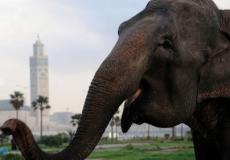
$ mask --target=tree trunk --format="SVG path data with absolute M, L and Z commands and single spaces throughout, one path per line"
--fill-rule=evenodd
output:
M 115 136 L 116 142 L 118 139 L 117 126 L 117 122 L 115 122 Z
M 42 110 L 40 110 L 40 140 L 42 143 L 43 130 L 43 121 Z
M 149 141 L 150 137 L 150 125 L 148 123 L 147 128 L 147 138 Z
M 16 119 L 18 119 L 18 110 L 16 110 Z
M 172 138 L 175 138 L 176 134 L 175 131 L 175 127 L 172 127 Z
M 183 129 L 183 124 L 181 124 L 181 138 L 185 137 L 183 135 L 184 130 Z
M 111 125 L 111 139 L 113 143 L 114 137 L 113 125 Z

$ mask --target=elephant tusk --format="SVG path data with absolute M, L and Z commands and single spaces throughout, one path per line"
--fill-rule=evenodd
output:
M 140 95 L 142 93 L 142 89 L 140 87 L 132 96 L 127 99 L 127 103 L 130 104 L 134 102 Z

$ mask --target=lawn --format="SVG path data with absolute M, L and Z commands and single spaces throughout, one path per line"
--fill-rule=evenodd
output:
M 115 148 L 111 149 L 97 149 L 93 152 L 89 158 L 92 160 L 96 159 L 101 160 L 195 160 L 194 156 L 193 145 L 191 141 L 179 141 L 163 140 L 141 141 L 135 141 L 131 140 L 133 141 L 129 141 L 130 144 L 124 143 L 124 141 L 122 141 L 122 147 Z M 56 152 L 61 150 L 67 145 L 60 147 L 62 148 L 52 148 L 41 145 L 44 151 L 45 150 L 49 152 Z M 8 159 L 5 160 L 11 160 L 12 160 L 12 157 Z M 16 156 L 14 159 L 17 160 Z M 4 157 L 3 160 L 4 160 L 6 159 Z M 2 160 L 1 156 L 0 160 Z
M 154 152 L 138 150 L 136 149 L 132 149 L 134 150 L 121 150 L 113 151 L 95 152 L 93 153 L 90 158 L 94 159 L 113 160 L 194 160 L 194 154 L 192 149 L 186 149 L 178 151 L 165 153 L 161 152 Z
M 114 160 L 195 160 L 194 155 L 193 146 L 191 142 L 185 141 L 176 142 L 174 141 L 167 141 L 165 142 L 157 142 L 148 144 L 138 145 L 139 146 L 133 145 L 128 145 L 122 148 L 114 150 L 104 151 L 96 151 L 89 157 L 92 159 Z

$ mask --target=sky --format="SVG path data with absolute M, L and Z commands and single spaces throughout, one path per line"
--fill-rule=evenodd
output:
M 99 0 L 95 1 L 91 0 L 9 0 L 0 0 L 0 99 L 8 99 L 10 94 L 17 90 L 22 91 L 25 95 L 27 104 L 30 104 L 29 57 L 33 55 L 32 46 L 39 34 L 41 40 L 45 45 L 45 53 L 49 58 L 49 83 L 51 112 L 69 111 L 77 113 L 81 112 L 89 85 L 92 79 L 94 74 L 103 60 L 109 53 L 118 39 L 117 30 L 119 26 L 123 21 L 127 20 L 143 9 L 149 0 Z M 215 0 L 216 4 L 221 8 L 230 8 L 230 0 Z

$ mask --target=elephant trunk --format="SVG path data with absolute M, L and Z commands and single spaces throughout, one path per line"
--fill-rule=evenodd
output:
M 139 28 L 131 30 L 125 34 L 125 36 L 120 38 L 115 47 L 111 53 L 102 64 L 96 74 L 90 86 L 84 106 L 82 115 L 80 121 L 80 123 L 74 138 L 68 147 L 62 151 L 56 154 L 48 154 L 40 150 L 36 144 L 30 131 L 23 122 L 15 120 L 10 120 L 5 123 L 1 129 L 8 134 L 12 134 L 18 146 L 26 160 L 67 160 L 65 159 L 74 160 L 83 160 L 91 153 L 99 141 L 113 115 L 123 101 L 134 94 L 138 90 L 140 83 L 142 77 L 149 65 L 149 59 L 148 55 L 151 54 L 152 47 L 148 48 L 148 46 L 153 46 L 145 43 L 151 43 L 149 35 L 147 32 L 148 28 L 143 29 Z
M 88 95 L 85 104 L 79 126 L 76 133 L 74 138 L 68 147 L 62 151 L 56 154 L 49 154 L 44 152 L 39 148 L 34 139 L 30 130 L 23 122 L 13 119 L 6 121 L 1 128 L 3 132 L 8 134 L 12 134 L 15 141 L 19 149 L 22 153 L 26 160 L 67 160 L 65 159 L 81 160 L 88 156 L 92 151 L 96 145 L 99 141 L 110 120 L 124 99 L 119 95 L 114 95 L 117 94 L 112 91 L 107 91 L 104 89 L 99 89 L 103 82 L 97 82 L 93 81 L 90 87 Z M 118 98 L 114 99 L 114 96 Z

